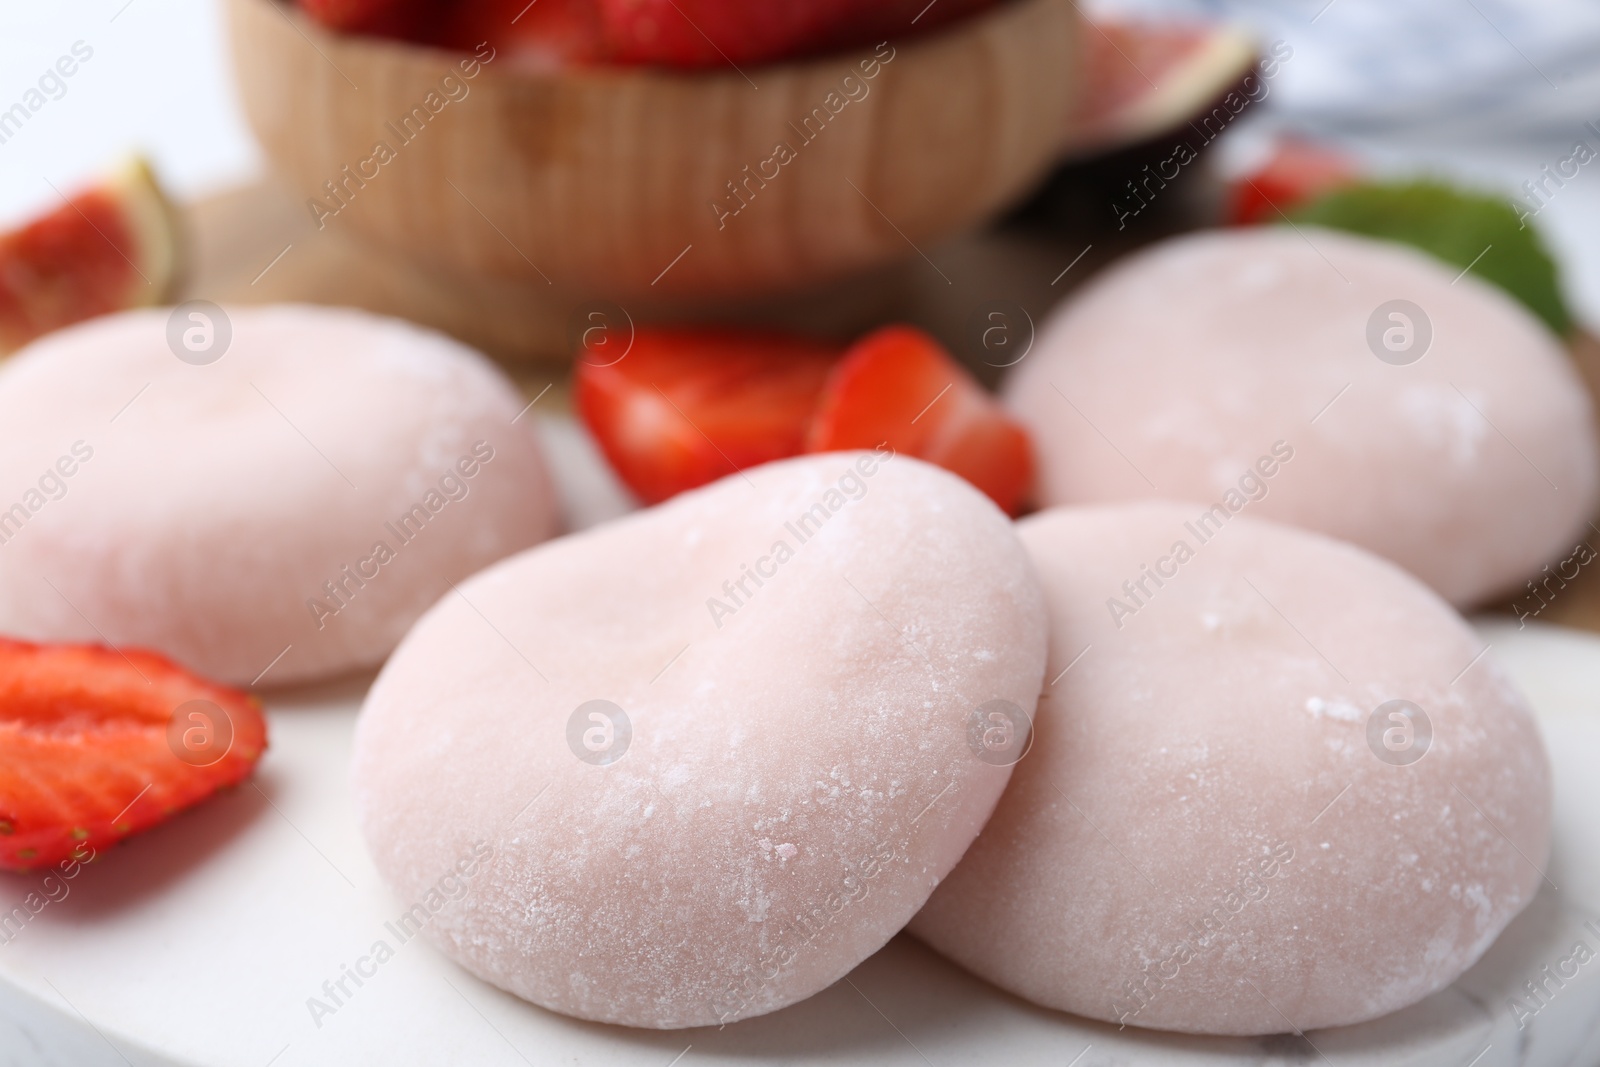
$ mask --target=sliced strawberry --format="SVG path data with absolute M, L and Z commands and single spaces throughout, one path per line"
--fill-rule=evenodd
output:
M 1258 169 L 1237 179 L 1228 191 L 1227 219 L 1231 224 L 1244 225 L 1278 221 L 1282 215 L 1327 193 L 1361 180 L 1360 168 L 1348 157 L 1330 148 L 1299 140 L 1284 140 L 1278 144 L 1271 158 Z
M 830 375 L 807 435 L 806 450 L 813 452 L 875 447 L 885 442 L 896 451 L 932 462 L 967 479 L 1009 514 L 1017 515 L 1031 487 L 1033 471 L 1032 445 L 1025 431 L 1007 417 L 997 401 L 930 336 L 908 326 L 889 326 L 868 335 L 851 347 Z
M 203 680 L 155 653 L 84 645 L 43 646 L 0 638 L 0 869 L 27 870 L 73 858 L 82 860 L 247 777 L 266 746 L 265 724 L 257 701 L 244 693 Z
M 418 30 L 418 38 L 439 46 L 471 51 L 484 41 L 493 47 L 502 61 L 523 69 L 548 70 L 576 64 L 605 62 L 609 57 L 609 47 L 603 34 L 597 0 L 458 0 L 434 18 L 432 27 Z
M 747 467 L 798 454 L 820 390 L 839 353 L 835 347 L 805 339 L 757 331 L 662 329 L 638 329 L 626 354 L 615 362 L 582 355 L 576 366 L 575 397 L 579 412 L 622 480 L 646 503 L 654 503 Z

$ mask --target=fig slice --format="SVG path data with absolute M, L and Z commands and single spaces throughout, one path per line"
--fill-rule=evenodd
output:
M 1096 155 L 1135 145 L 1182 126 L 1243 80 L 1257 61 L 1257 42 L 1244 30 L 1236 26 L 1198 22 L 1096 19 L 1087 23 L 1082 32 L 1083 92 L 1069 122 L 1065 147 L 1068 157 Z
M 179 257 L 175 213 L 144 159 L 131 157 L 90 187 L 80 191 L 54 209 L 0 236 L 0 353 L 9 352 L 50 331 L 109 312 L 165 302 L 178 273 Z

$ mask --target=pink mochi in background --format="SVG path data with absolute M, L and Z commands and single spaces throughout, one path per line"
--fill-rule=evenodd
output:
M 477 352 L 434 332 L 361 312 L 302 305 L 205 311 L 232 323 L 221 357 L 198 363 L 181 359 L 170 341 L 169 308 L 110 315 L 51 335 L 21 351 L 0 370 L 0 633 L 34 640 L 104 642 L 155 649 L 208 676 L 230 683 L 283 685 L 375 666 L 449 583 L 552 535 L 557 525 L 554 494 L 528 420 L 512 423 L 525 403 L 505 376 Z
M 1557 338 L 1503 290 L 1401 245 L 1314 228 L 1267 227 L 1213 231 L 1169 240 L 1124 259 L 1067 301 L 1043 327 L 1035 350 L 1004 383 L 1005 402 L 1033 435 L 1039 467 L 1038 500 L 1044 507 L 1155 498 L 1199 500 L 1328 533 L 1396 561 L 1459 606 L 1518 591 L 1542 566 L 1570 555 L 1600 503 L 1600 464 L 1589 396 Z M 1252 469 L 1278 441 L 1294 455 L 1269 482 Z M 1394 320 L 1395 300 L 1420 308 Z
M 914 459 L 882 453 L 832 453 L 770 464 L 507 560 L 463 583 L 422 618 L 381 672 L 359 718 L 353 776 L 361 827 L 376 865 L 401 899 L 426 903 L 431 889 L 465 862 L 474 872 L 425 927 L 444 952 L 475 974 L 536 1004 L 583 1018 L 656 1029 L 716 1025 L 791 1005 L 838 980 L 900 930 L 977 834 L 1010 776 L 1009 761 L 985 758 L 988 731 L 1007 732 L 1020 755 L 1045 666 L 1045 610 L 1034 572 L 1008 519 L 965 481 Z M 1017 709 L 1019 722 L 988 719 L 999 700 Z
M 915 935 L 984 978 L 1036 1003 L 1113 1023 L 1201 1034 L 1252 1035 L 1346 1025 L 1388 1014 L 1447 986 L 1477 960 L 1538 889 L 1549 846 L 1552 799 L 1546 756 L 1530 714 L 1466 625 L 1437 595 L 1391 564 L 1350 545 L 1285 526 L 1234 516 L 1218 530 L 1196 524 L 1204 505 L 1149 503 L 1045 511 L 1018 524 L 1039 572 L 1050 613 L 1050 659 L 1030 750 L 980 837 L 910 925 Z M 1405 700 L 1423 711 L 1423 722 L 1391 703 Z

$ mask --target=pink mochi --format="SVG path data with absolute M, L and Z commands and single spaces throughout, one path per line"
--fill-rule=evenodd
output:
M 180 359 L 169 342 L 171 308 L 112 315 L 45 337 L 0 367 L 0 633 L 34 640 L 103 642 L 158 650 L 207 675 L 230 683 L 280 685 L 376 666 L 420 614 L 457 580 L 553 534 L 556 498 L 528 421 L 513 422 L 524 404 L 513 385 L 479 354 L 441 335 L 356 311 L 286 306 L 228 309 L 232 337 L 219 359 L 197 363 Z
M 476 975 L 531 1002 L 581 1018 L 655 1029 L 715 1025 L 780 1009 L 833 984 L 900 930 L 979 832 L 1010 776 L 1010 765 L 984 758 L 973 727 L 1000 700 L 1032 714 L 1045 664 L 1045 606 L 1031 565 L 1006 517 L 964 481 L 912 458 L 865 452 L 816 455 L 754 468 L 656 507 L 513 557 L 466 581 L 421 619 L 382 671 L 359 717 L 353 774 L 360 825 L 378 869 L 444 952 Z M 1029 725 L 1023 717 L 1012 738 L 1024 745 Z
M 982 977 L 1036 1003 L 1113 1023 L 1201 1034 L 1251 1035 L 1349 1025 L 1393 1012 L 1446 987 L 1478 959 L 1540 886 L 1550 841 L 1552 797 L 1546 756 L 1531 715 L 1460 617 L 1415 578 L 1358 548 L 1292 528 L 1238 516 L 1204 537 L 1195 531 L 1202 505 L 1151 503 L 1047 511 L 1020 523 L 1020 536 L 1038 567 L 1050 613 L 1050 658 L 1031 747 L 982 835 L 909 926 L 914 934 Z M 1426 722 L 1392 704 L 1399 699 L 1420 707 Z
M 1122 262 L 1068 301 L 1044 327 L 1035 350 L 1005 383 L 1005 401 L 1032 433 L 1039 466 L 1039 502 L 1045 506 L 1153 498 L 1216 501 L 1353 542 L 1401 564 L 1458 606 L 1510 591 L 1573 550 L 1600 502 L 1596 431 L 1588 395 L 1557 338 L 1503 290 L 1401 245 L 1319 229 L 1272 226 L 1211 232 L 1169 240 Z M 1251 470 L 1278 442 L 1294 455 L 1270 481 Z M 1397 299 L 1423 310 L 1391 319 Z

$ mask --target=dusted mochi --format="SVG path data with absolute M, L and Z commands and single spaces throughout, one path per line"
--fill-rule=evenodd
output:
M 1044 328 L 1036 349 L 1004 386 L 1005 401 L 1032 433 L 1039 465 L 1038 495 L 1043 506 L 1154 498 L 1203 500 L 1346 539 L 1401 564 L 1458 606 L 1508 591 L 1574 551 L 1597 505 L 1596 433 L 1588 395 L 1556 337 L 1503 291 L 1407 247 L 1314 228 L 1263 227 L 1222 231 L 1171 240 L 1127 260 L 1067 303 Z M 1432 329 L 1424 355 L 1407 365 L 1392 364 L 1423 351 L 1422 322 L 1411 314 L 1410 350 L 1390 352 L 1407 343 L 1406 325 L 1379 308 L 1400 299 L 1421 307 Z M 1253 465 L 1280 443 L 1294 458 L 1270 481 L 1254 475 Z
M 158 649 L 211 678 L 239 683 L 285 684 L 375 665 L 451 583 L 553 534 L 556 522 L 554 495 L 529 423 L 512 421 L 524 404 L 512 385 L 480 355 L 438 334 L 356 311 L 282 306 L 228 309 L 232 336 L 220 359 L 201 365 L 180 360 L 168 345 L 170 308 L 117 314 L 51 335 L 20 352 L 0 372 L 0 633 L 38 640 L 96 641 Z M 202 326 L 179 311 L 185 329 Z
M 429 936 L 470 972 L 537 1004 L 583 1018 L 657 1029 L 712 1025 L 776 1010 L 829 986 L 899 931 L 979 832 L 1011 773 L 969 742 L 976 710 L 1003 700 L 1031 715 L 1045 663 L 1044 604 L 1030 563 L 1006 517 L 965 481 L 920 461 L 878 453 L 833 453 L 767 465 L 505 561 L 464 583 L 422 618 L 381 672 L 359 718 L 353 774 L 360 825 L 377 867 L 401 899 L 427 905 Z M 432 889 L 459 867 L 472 872 L 453 901 Z
M 1039 704 L 1033 743 L 985 830 L 911 925 L 912 932 L 972 971 L 1036 1003 L 1115 1023 L 1194 1033 L 1249 1035 L 1354 1024 L 1405 1007 L 1452 983 L 1533 897 L 1548 850 L 1552 799 L 1546 757 L 1530 714 L 1465 625 L 1437 596 L 1397 568 L 1353 546 L 1300 530 L 1241 517 L 1202 537 L 1194 523 L 1203 506 L 1149 503 L 1047 511 L 1020 524 L 1020 534 L 1040 573 L 1050 614 L 1049 684 Z M 1398 699 L 1421 708 L 1432 731 L 1400 709 Z

